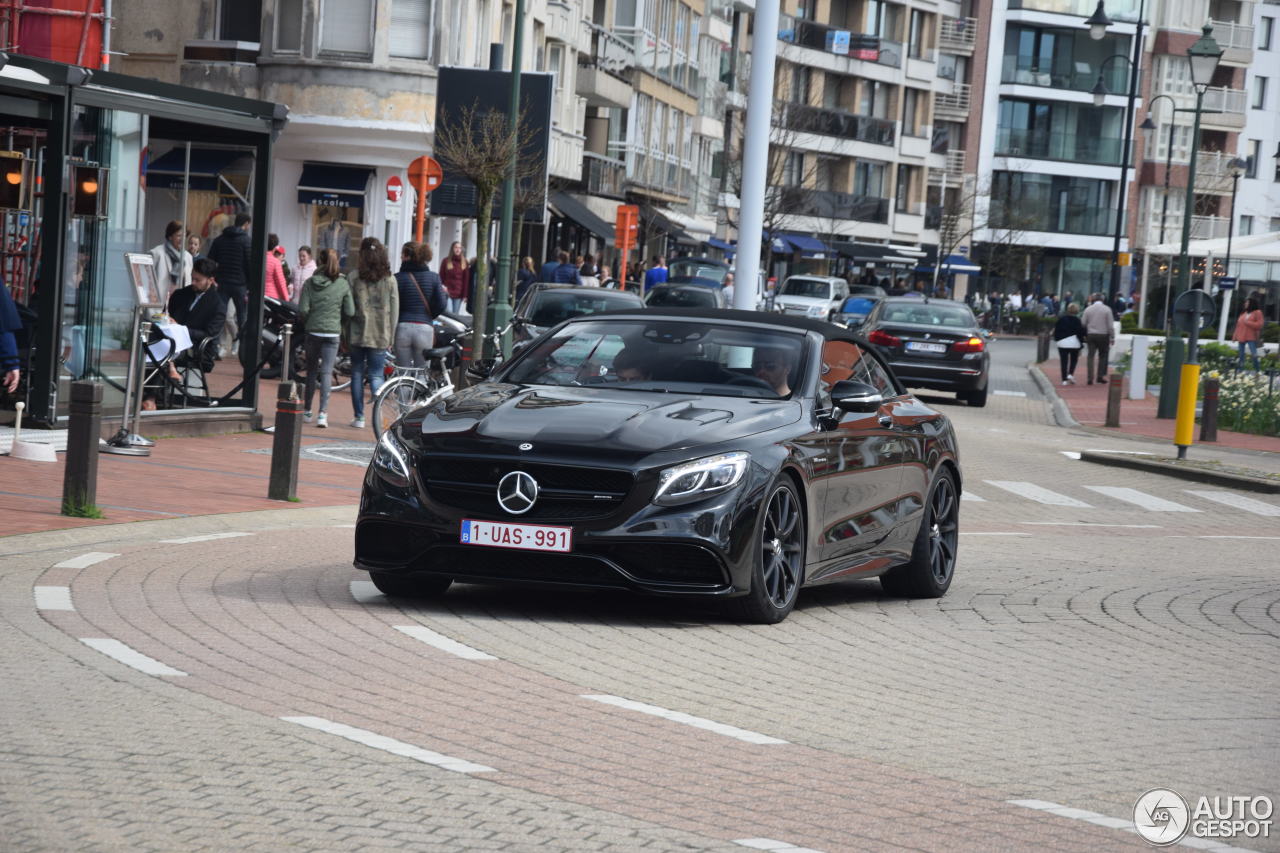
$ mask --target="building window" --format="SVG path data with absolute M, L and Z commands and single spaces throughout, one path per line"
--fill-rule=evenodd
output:
M 930 47 L 928 34 L 930 29 L 931 16 L 920 10 L 912 9 L 910 13 L 909 48 L 909 57 L 921 59 L 932 59 L 932 51 Z
M 1241 215 L 1239 221 L 1239 232 L 1241 236 L 1247 236 L 1253 234 L 1254 222 L 1254 217 L 1251 215 Z
M 923 126 L 927 123 L 925 116 L 926 92 L 906 86 L 903 91 L 903 134 L 910 136 L 923 136 Z
M 275 38 L 274 51 L 284 53 L 298 53 L 301 48 L 301 32 L 302 0 L 277 0 L 275 20 Z
M 1269 228 L 1271 233 L 1280 232 L 1280 217 L 1270 217 L 1270 223 Z
M 1258 165 L 1261 158 L 1261 141 L 1256 139 L 1251 139 L 1249 142 L 1248 155 L 1246 159 L 1247 163 L 1244 176 L 1247 178 L 1257 178 L 1258 170 Z
M 895 211 L 904 213 L 909 212 L 910 206 L 911 175 L 910 171 L 911 167 L 900 163 L 897 167 L 897 176 L 895 196 Z
M 260 42 L 261 24 L 261 0 L 221 0 L 218 18 L 218 39 L 224 41 L 237 41 L 255 43 Z
M 432 58 L 431 47 L 433 36 L 432 18 L 433 8 L 432 0 L 392 0 L 391 13 L 391 26 L 389 32 L 389 53 L 393 57 L 428 60 Z
M 1252 109 L 1265 109 L 1267 90 L 1268 78 L 1260 76 L 1255 76 L 1254 81 L 1252 104 Z
M 868 161 L 857 161 L 855 165 L 854 180 L 854 195 L 862 197 L 877 198 L 884 198 L 886 164 Z
M 368 58 L 372 51 L 372 32 L 374 0 L 324 0 L 321 11 L 321 29 L 320 48 L 322 52 L 345 54 Z
M 1258 50 L 1270 50 L 1271 48 L 1274 26 L 1274 18 L 1265 16 L 1262 16 L 1259 28 L 1259 37 Z
M 800 152 L 791 151 L 786 154 L 783 166 L 782 183 L 784 187 L 797 187 L 802 184 L 804 172 L 804 155 Z

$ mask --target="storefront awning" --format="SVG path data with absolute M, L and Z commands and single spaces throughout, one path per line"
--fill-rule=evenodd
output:
M 574 222 L 589 232 L 598 236 L 607 242 L 613 241 L 615 229 L 613 224 L 606 221 L 591 211 L 586 205 L 564 192 L 554 192 L 550 198 L 550 205 L 559 215 Z
M 298 203 L 335 207 L 346 207 L 363 208 L 367 185 L 373 172 L 371 168 L 308 163 L 304 165 L 298 188 Z
M 820 240 L 807 235 L 788 233 L 778 234 L 777 239 L 790 246 L 791 251 L 799 252 L 806 256 L 831 254 L 832 250 Z
M 218 189 L 218 176 L 236 161 L 246 156 L 248 152 L 218 148 L 199 148 L 192 146 L 190 153 L 190 170 L 189 189 L 197 191 L 213 191 Z M 184 184 L 183 176 L 186 165 L 186 147 L 181 145 L 150 161 L 147 167 L 147 186 L 151 188 L 181 188 Z
M 866 243 L 840 241 L 833 243 L 833 248 L 840 254 L 858 263 L 876 265 L 913 264 L 918 262 L 918 257 L 910 257 L 899 253 L 901 249 L 886 244 Z
M 982 272 L 981 267 L 975 264 L 966 257 L 958 254 L 951 254 L 942 262 L 940 272 L 947 274 L 977 274 Z M 915 268 L 917 272 L 930 273 L 934 271 L 932 264 L 923 264 Z
M 700 241 L 690 236 L 679 223 L 667 215 L 667 211 L 657 207 L 645 206 L 642 209 L 642 219 L 652 227 L 667 234 L 672 239 L 679 244 L 697 245 Z
M 715 237 L 712 237 L 704 241 L 705 245 L 724 251 L 734 251 L 735 247 L 733 244 Z

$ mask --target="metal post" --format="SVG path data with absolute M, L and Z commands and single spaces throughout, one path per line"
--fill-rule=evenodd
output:
M 1219 403 L 1220 380 L 1211 377 L 1205 380 L 1203 391 L 1203 405 L 1201 425 L 1200 441 L 1217 442 L 1217 426 Z
M 147 309 L 141 306 L 136 309 L 126 386 L 121 426 L 117 433 L 101 448 L 101 452 L 131 456 L 149 456 L 155 442 L 134 432 L 140 420 L 140 416 L 145 378 L 146 352 L 151 326 L 150 320 L 142 319 Z
M 1174 141 L 1175 122 L 1177 111 L 1176 106 L 1170 116 L 1170 125 L 1167 149 L 1161 215 L 1159 244 L 1164 245 L 1170 189 L 1170 179 L 1172 156 Z M 1167 260 L 1166 281 L 1166 295 L 1162 318 L 1161 328 L 1169 329 L 1171 321 L 1170 307 L 1171 303 L 1173 257 L 1169 256 Z
M 65 515 L 81 515 L 85 509 L 96 505 L 96 495 L 103 389 L 100 383 L 88 381 L 74 381 L 70 387 L 69 417 L 61 512 Z
M 1105 426 L 1110 427 L 1120 427 L 1120 420 L 1121 401 L 1123 396 L 1123 373 L 1113 370 L 1109 377 L 1108 396 Z
M 487 329 L 497 330 L 508 326 L 512 312 L 510 301 L 512 269 L 512 250 L 514 219 L 514 204 L 516 191 L 515 178 L 517 163 L 522 152 L 515 150 L 502 187 L 502 205 L 500 221 L 496 291 L 494 303 L 487 307 Z M 518 139 L 525 8 L 525 0 L 515 0 L 513 31 L 510 96 L 508 111 L 508 131 Z M 498 341 L 498 347 L 503 354 L 510 348 L 510 331 Z M 487 282 L 477 282 L 477 288 L 487 287 Z
M 302 403 L 296 392 L 296 384 L 290 380 L 279 383 L 268 492 L 268 499 L 296 501 L 297 477 L 303 418 Z
M 1234 215 L 1239 175 L 1236 171 L 1233 160 L 1232 171 L 1232 188 L 1228 230 L 1226 257 L 1224 263 L 1224 278 L 1231 278 L 1231 267 L 1230 269 L 1234 223 Z M 1233 287 L 1222 291 L 1223 295 L 1222 306 L 1220 312 L 1217 340 L 1220 344 L 1225 341 L 1227 319 L 1234 289 Z
M 1133 121 L 1138 88 L 1138 80 L 1142 55 L 1142 44 L 1144 24 L 1145 0 L 1140 0 L 1139 10 L 1130 62 L 1130 76 L 1124 122 L 1125 122 L 1120 181 L 1114 233 L 1110 285 L 1109 304 L 1114 305 L 1120 289 L 1120 271 L 1119 258 L 1121 237 L 1125 222 L 1127 191 L 1127 176 L 1133 139 Z
M 756 7 L 747 109 L 744 133 L 744 151 L 742 171 L 741 209 L 735 272 L 734 309 L 753 310 L 759 277 L 764 205 L 772 124 L 773 94 L 778 32 L 779 0 L 759 0 Z

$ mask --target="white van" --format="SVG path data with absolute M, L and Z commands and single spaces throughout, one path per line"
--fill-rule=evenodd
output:
M 848 295 L 848 284 L 843 278 L 817 275 L 794 275 L 786 278 L 776 295 L 775 302 L 778 310 L 787 315 L 802 316 L 830 321 L 836 316 Z

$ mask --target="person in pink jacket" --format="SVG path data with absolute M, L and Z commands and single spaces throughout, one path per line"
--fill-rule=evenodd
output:
M 1255 371 L 1261 369 L 1258 354 L 1258 347 L 1264 322 L 1264 318 L 1257 300 L 1253 297 L 1248 297 L 1235 324 L 1232 339 L 1238 346 L 1237 370 L 1243 369 L 1244 365 L 1246 346 L 1251 354 Z
M 266 272 L 265 283 L 265 296 L 283 302 L 289 302 L 289 290 L 280 258 L 276 251 L 279 246 L 279 237 L 274 234 L 269 234 L 267 240 Z

